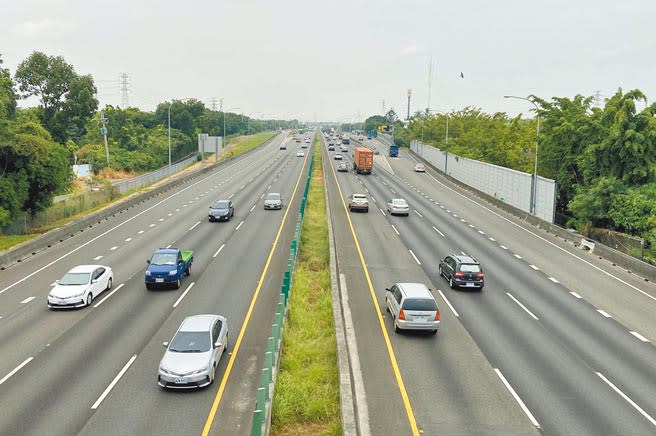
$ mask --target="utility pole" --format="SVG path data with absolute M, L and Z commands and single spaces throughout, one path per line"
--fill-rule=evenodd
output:
M 104 138 L 106 161 L 107 167 L 110 167 L 109 154 L 107 135 L 106 121 L 107 121 L 104 115 L 104 112 L 101 111 L 100 118 L 102 125 L 100 131 Z
M 428 74 L 428 91 L 427 100 L 426 115 L 430 114 L 430 102 L 431 96 L 432 76 L 432 55 L 429 59 Z
M 412 90 L 408 88 L 407 93 L 407 116 L 406 120 L 409 120 L 410 118 L 410 107 Z
M 385 108 L 385 99 L 383 99 L 382 102 L 382 114 L 384 117 L 386 113 Z
M 217 100 L 216 97 L 212 97 L 211 100 L 211 105 L 212 111 L 216 111 L 217 104 Z
M 128 85 L 128 77 L 127 73 L 122 73 L 120 74 L 121 94 L 122 108 L 124 109 L 128 107 L 129 104 L 128 99 L 128 94 L 129 90 Z
M 227 144 L 226 137 L 226 115 L 223 109 L 223 98 L 220 98 L 220 110 L 223 116 L 223 131 L 222 146 L 222 150 L 224 150 Z

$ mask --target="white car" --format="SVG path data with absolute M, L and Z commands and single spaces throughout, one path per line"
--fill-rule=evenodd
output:
M 300 150 L 298 152 L 297 150 L 296 156 L 299 157 L 303 157 L 305 156 L 304 151 Z
M 226 318 L 220 315 L 205 314 L 190 316 L 184 319 L 171 341 L 162 343 L 166 351 L 159 364 L 158 383 L 163 388 L 183 389 L 200 388 L 210 385 L 215 380 L 215 372 L 222 356 L 228 347 L 228 324 Z
M 70 270 L 59 280 L 57 280 L 55 285 L 48 295 L 48 308 L 77 308 L 85 306 L 90 306 L 96 297 L 106 290 L 111 289 L 113 281 L 113 272 L 110 267 L 101 265 L 79 265 Z

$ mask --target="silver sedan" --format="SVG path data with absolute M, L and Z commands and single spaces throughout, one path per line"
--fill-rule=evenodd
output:
M 390 199 L 387 203 L 387 211 L 392 215 L 402 215 L 409 216 L 409 206 L 405 199 L 398 198 L 396 199 Z
M 162 343 L 167 350 L 159 364 L 158 383 L 161 387 L 179 389 L 201 388 L 210 385 L 215 380 L 215 371 L 223 354 L 228 349 L 228 326 L 226 318 L 220 315 L 205 314 L 190 316 L 185 318 L 171 341 Z

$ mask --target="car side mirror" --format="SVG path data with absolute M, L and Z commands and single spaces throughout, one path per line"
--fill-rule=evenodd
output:
M 169 342 L 163 342 L 162 344 L 164 348 L 168 348 L 169 344 Z
M 386 291 L 390 291 L 390 288 L 385 288 Z
M 91 283 L 95 284 L 96 283 L 99 281 L 96 279 L 92 279 Z
M 60 280 L 55 280 L 55 284 L 59 284 Z
M 147 259 L 146 262 L 148 264 L 152 263 L 151 262 L 150 259 Z
M 221 345 L 223 345 L 221 341 L 220 340 L 218 341 L 214 344 L 215 348 L 219 348 L 223 346 Z

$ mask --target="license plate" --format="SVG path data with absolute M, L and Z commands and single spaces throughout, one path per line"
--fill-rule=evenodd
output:
M 60 299 L 57 301 L 61 304 L 66 304 L 67 302 L 67 300 L 65 299 Z
M 186 384 L 187 382 L 187 381 L 186 377 L 178 377 L 173 381 L 177 384 Z
M 465 286 L 468 287 L 473 287 L 476 285 L 473 283 L 466 283 Z
M 155 281 L 157 283 L 163 283 L 164 281 L 164 279 L 162 278 L 156 278 Z
M 424 317 L 414 317 L 413 320 L 417 322 L 426 322 L 426 318 Z

